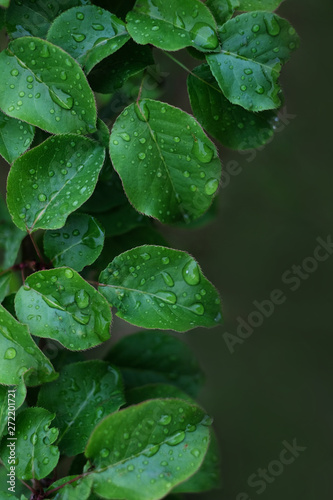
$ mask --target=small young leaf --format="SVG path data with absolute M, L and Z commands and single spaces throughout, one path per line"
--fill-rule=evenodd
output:
M 56 413 L 56 418 L 54 424 L 60 431 L 57 443 L 61 452 L 69 456 L 76 455 L 83 452 L 89 436 L 97 424 L 107 415 L 116 411 L 125 403 L 120 375 L 112 365 L 103 361 L 94 360 L 81 362 L 65 366 L 62 370 L 56 383 L 47 384 L 42 386 L 38 399 L 38 405 Z
M 15 161 L 8 176 L 7 195 L 8 208 L 15 224 L 22 230 L 34 231 L 40 228 L 47 229 L 57 229 L 63 226 L 69 214 L 77 209 L 91 196 L 97 181 L 98 174 L 102 167 L 106 151 L 94 141 L 87 138 L 71 135 L 61 135 L 56 137 L 51 137 L 39 146 L 26 153 Z
M 19 409 L 25 401 L 27 390 L 22 376 L 20 383 L 16 386 L 13 386 L 9 388 L 4 386 L 0 385 L 0 440 L 3 435 L 7 434 L 8 426 L 8 416 L 13 414 L 8 413 L 14 409 L 17 415 Z M 15 390 L 15 393 L 9 392 L 9 390 Z
M 58 47 L 39 38 L 24 37 L 11 42 L 6 50 L 0 52 L 0 68 L 1 72 L 0 89 L 0 108 L 8 115 L 22 120 L 52 133 L 72 133 L 83 134 L 93 132 L 96 127 L 96 106 L 92 91 L 81 68 L 71 56 Z
M 225 22 L 231 18 L 234 12 L 240 6 L 240 0 L 207 0 L 206 5 L 212 12 L 218 25 L 218 26 L 222 26 Z
M 209 420 L 203 410 L 182 400 L 172 399 L 168 400 L 152 400 L 139 405 L 127 408 L 104 419 L 95 429 L 90 437 L 85 453 L 95 468 L 92 473 L 93 481 L 93 491 L 104 498 L 111 499 L 142 500 L 156 500 L 165 496 L 177 485 L 195 473 L 203 462 L 209 443 Z M 170 461 L 171 451 L 178 459 Z
M 124 23 L 113 14 L 94 5 L 90 5 L 82 7 L 77 7 L 66 11 L 57 18 L 48 32 L 47 39 L 51 42 L 61 47 L 80 63 L 86 73 L 89 73 L 93 67 L 103 59 L 114 53 L 124 45 L 130 38 L 126 30 Z
M 209 208 L 217 191 L 221 174 L 221 165 L 214 144 L 209 140 L 196 120 L 182 110 L 161 102 L 145 99 L 126 108 L 116 121 L 111 132 L 110 145 L 110 155 L 115 168 L 122 180 L 126 194 L 133 205 L 138 211 L 156 218 L 165 223 L 174 223 L 180 221 L 188 222 L 197 218 Z
M 284 1 L 282 0 L 238 0 L 239 5 L 238 6 L 238 10 L 243 11 L 254 11 L 258 10 L 269 11 L 273 11 Z
M 107 359 L 119 367 L 123 376 L 126 388 L 129 389 L 155 383 L 170 384 L 177 387 L 192 396 L 196 396 L 203 382 L 204 377 L 195 357 L 189 349 L 187 345 L 172 335 L 158 331 L 143 331 L 123 338 L 110 350 Z
M 274 14 L 266 12 L 255 12 L 240 15 L 224 24 L 220 30 L 220 34 L 223 48 L 219 54 L 211 54 L 206 57 L 213 74 L 227 99 L 233 103 L 239 105 L 248 110 L 255 111 L 260 111 L 277 108 L 281 103 L 278 95 L 280 91 L 278 80 L 282 65 L 287 62 L 293 52 L 299 45 L 299 39 L 294 28 L 285 20 Z
M 0 155 L 10 164 L 28 149 L 34 137 L 34 127 L 21 121 L 7 116 L 0 111 Z
M 74 213 L 69 216 L 64 227 L 58 230 L 46 231 L 44 237 L 44 247 L 45 253 L 51 260 L 55 267 L 67 266 L 72 268 L 77 271 L 81 271 L 84 267 L 93 263 L 98 257 L 103 249 L 104 239 L 104 231 L 99 224 L 97 220 L 89 215 Z
M 25 383 L 29 386 L 37 385 L 45 382 L 54 380 L 57 376 L 50 362 L 39 349 L 31 337 L 26 326 L 21 324 L 15 320 L 7 310 L 0 306 L 0 339 L 1 351 L 3 354 L 0 366 L 0 383 L 7 385 L 20 385 L 22 375 L 26 374 L 24 378 Z
M 266 111 L 259 113 L 255 113 L 246 110 L 240 106 L 230 103 L 223 94 L 210 70 L 208 65 L 204 64 L 194 69 L 188 78 L 188 90 L 192 109 L 194 114 L 202 126 L 214 137 L 227 147 L 238 150 L 244 150 L 259 147 L 266 143 L 272 136 L 278 120 L 277 115 L 275 111 Z
M 146 245 L 141 247 L 135 248 L 116 257 L 101 274 L 99 280 L 100 285 L 99 290 L 107 299 L 111 305 L 117 308 L 117 316 L 137 326 L 147 328 L 170 329 L 182 332 L 199 326 L 212 327 L 221 323 L 221 306 L 218 293 L 211 283 L 204 277 L 196 261 L 187 253 L 163 247 Z
M 56 481 L 50 486 L 46 492 L 47 493 L 64 484 L 66 485 L 60 489 L 56 492 L 55 496 L 52 496 L 52 500 L 94 500 L 93 496 L 90 496 L 91 492 L 92 484 L 92 478 L 86 477 L 83 479 L 78 479 L 77 481 L 69 482 L 78 476 L 68 476 L 60 479 Z M 71 482 L 68 485 L 66 483 Z
M 13 0 L 7 13 L 6 18 L 6 28 L 11 38 L 16 38 L 26 36 L 37 36 L 45 39 L 48 30 L 55 18 L 65 10 L 75 6 L 90 4 L 90 0 L 69 0 L 54 2 L 47 2 L 32 0 L 17 1 Z
M 69 268 L 59 268 L 52 270 L 37 272 L 27 277 L 25 286 L 20 288 L 15 299 L 15 306 L 18 318 L 28 325 L 32 334 L 39 337 L 55 339 L 70 350 L 83 350 L 98 345 L 110 337 L 111 313 L 108 305 L 105 299 L 77 273 Z
M 219 41 L 215 30 L 216 26 L 215 20 L 208 8 L 198 0 L 182 0 L 181 6 L 177 0 L 171 0 L 167 2 L 163 0 L 154 0 L 154 4 L 149 0 L 138 0 L 135 5 L 133 11 L 129 12 L 126 18 L 127 22 L 127 28 L 134 41 L 140 44 L 151 44 L 164 50 L 173 51 L 192 46 L 201 51 L 206 52 L 211 52 L 218 49 Z
M 126 391 L 126 402 L 128 406 L 136 404 L 143 402 L 147 400 L 165 398 L 172 398 L 181 399 L 187 401 L 192 404 L 195 404 L 195 401 L 188 395 L 180 389 L 172 385 L 162 384 L 148 384 L 140 387 L 136 387 Z
M 58 431 L 55 427 L 49 428 L 51 421 L 54 419 L 55 415 L 42 408 L 35 407 L 26 409 L 17 415 L 16 422 L 16 440 L 11 442 L 15 447 L 15 454 L 19 459 L 15 466 L 15 471 L 16 477 L 23 480 L 34 479 L 41 479 L 45 477 L 54 469 L 58 462 L 59 458 L 59 451 L 57 447 L 53 445 L 58 435 Z M 10 451 L 8 440 L 5 440 L 0 447 L 0 454 L 2 462 L 9 467 L 8 462 Z
M 151 48 L 146 46 L 141 46 L 130 40 L 128 43 L 114 54 L 106 59 L 93 69 L 89 76 L 89 82 L 94 91 L 107 94 L 113 93 L 124 85 L 128 79 L 140 73 L 147 67 L 154 64 L 154 61 Z

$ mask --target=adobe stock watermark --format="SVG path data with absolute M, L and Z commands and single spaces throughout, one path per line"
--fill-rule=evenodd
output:
M 268 464 L 266 468 L 258 468 L 256 472 L 250 475 L 247 480 L 247 485 L 251 488 L 255 489 L 254 493 L 259 495 L 265 492 L 268 486 L 274 482 L 278 476 L 284 473 L 285 467 L 286 467 L 294 463 L 297 458 L 308 448 L 304 446 L 300 446 L 295 438 L 291 443 L 285 440 L 282 442 L 283 448 L 279 454 L 278 459 L 273 460 Z M 251 500 L 252 497 L 246 492 L 241 492 L 236 496 L 236 500 Z
M 223 337 L 228 349 L 232 355 L 235 351 L 235 347 L 243 344 L 253 333 L 257 328 L 261 327 L 265 320 L 272 316 L 277 306 L 284 304 L 287 299 L 287 294 L 280 288 L 276 288 L 270 293 L 269 297 L 261 301 L 255 300 L 253 302 L 254 308 L 245 319 L 239 315 L 236 320 L 238 324 L 235 333 L 224 332 Z M 283 273 L 281 277 L 282 284 L 287 286 L 289 291 L 294 292 L 298 290 L 303 282 L 309 279 L 311 275 L 316 271 L 321 263 L 326 261 L 333 253 L 333 245 L 332 236 L 328 235 L 324 240 L 321 236 L 316 239 L 317 245 L 314 250 L 312 256 L 305 257 L 300 265 L 294 265 Z

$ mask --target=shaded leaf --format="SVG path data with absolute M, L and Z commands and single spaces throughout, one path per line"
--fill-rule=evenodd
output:
M 103 59 L 114 53 L 124 45 L 130 38 L 126 30 L 124 23 L 113 14 L 94 5 L 88 5 L 67 10 L 57 18 L 51 27 L 47 35 L 47 39 L 51 42 L 61 47 L 80 63 L 80 64 L 88 74 L 93 67 Z
M 70 350 L 83 350 L 98 345 L 110 337 L 111 313 L 108 305 L 105 299 L 77 273 L 69 268 L 59 268 L 57 269 L 37 272 L 31 275 L 26 279 L 25 286 L 20 288 L 16 295 L 15 306 L 18 318 L 28 325 L 32 334 L 39 337 L 55 339 Z
M 98 215 L 98 219 L 106 229 L 105 232 L 106 236 L 109 237 L 123 234 L 130 231 L 136 227 L 147 226 L 151 226 L 151 219 L 138 212 L 128 203 L 123 204 L 109 212 Z
M 0 111 L 0 153 L 7 162 L 11 164 L 15 160 L 29 148 L 34 136 L 34 127 L 21 121 L 7 116 Z
M 177 0 L 171 0 L 167 2 L 163 0 L 155 0 L 152 2 L 149 0 L 138 0 L 135 5 L 133 11 L 129 12 L 126 18 L 127 24 L 127 28 L 134 41 L 140 44 L 151 44 L 164 50 L 173 51 L 192 46 L 201 51 L 206 52 L 211 52 L 217 49 L 219 45 L 219 41 L 215 30 L 216 26 L 214 18 L 208 8 L 198 0 L 182 0 L 181 7 Z
M 203 382 L 204 377 L 196 358 L 192 353 L 186 344 L 170 334 L 158 331 L 142 331 L 123 338 L 112 348 L 108 354 L 107 359 L 119 367 L 123 376 L 126 389 L 127 389 L 159 383 L 171 385 L 182 390 L 192 396 L 196 396 Z
M 35 407 L 36 408 L 27 408 L 17 415 L 16 422 L 16 441 L 11 441 L 15 443 L 15 454 L 19 459 L 15 466 L 16 477 L 23 480 L 34 479 L 41 479 L 45 477 L 54 469 L 58 462 L 59 458 L 59 451 L 57 447 L 53 445 L 58 435 L 58 429 L 49 427 L 55 415 L 44 409 Z M 1 459 L 5 465 L 8 464 L 8 459 L 10 451 L 7 440 L 0 447 L 0 453 Z
M 228 20 L 231 18 L 234 12 L 240 5 L 240 0 L 207 0 L 206 5 L 212 12 L 218 25 L 220 26 L 224 24 Z
M 287 21 L 274 14 L 266 12 L 255 12 L 240 15 L 224 24 L 219 30 L 223 48 L 219 54 L 211 54 L 206 57 L 212 72 L 225 96 L 234 104 L 239 105 L 248 110 L 259 111 L 278 108 L 281 103 L 278 95 L 280 91 L 278 80 L 282 65 L 287 62 L 293 51 L 299 47 L 299 39 L 295 31 Z
M 221 171 L 221 166 L 214 144 L 210 141 L 194 118 L 183 111 L 161 102 L 145 99 L 126 108 L 116 121 L 111 132 L 110 145 L 110 153 L 113 164 L 122 180 L 125 191 L 131 203 L 138 211 L 156 218 L 165 223 L 172 223 L 180 221 L 188 222 L 199 217 L 208 209 L 218 188 Z
M 233 149 L 240 150 L 255 148 L 263 145 L 273 136 L 278 120 L 276 111 L 265 111 L 260 113 L 256 113 L 246 110 L 240 106 L 230 103 L 223 94 L 210 70 L 208 65 L 205 64 L 194 69 L 188 78 L 188 90 L 192 109 L 194 114 L 204 128 L 224 145 Z
M 4 355 L 0 365 L 0 383 L 7 385 L 19 385 L 21 382 L 21 377 L 25 374 L 24 379 L 26 384 L 31 386 L 56 379 L 56 375 L 50 362 L 39 349 L 31 337 L 26 326 L 16 321 L 7 310 L 0 306 L 0 337 L 1 351 Z
M 55 267 L 68 266 L 77 271 L 81 271 L 84 267 L 93 263 L 98 257 L 103 249 L 104 239 L 104 232 L 97 220 L 89 215 L 74 213 L 69 216 L 64 227 L 60 229 L 45 232 L 44 239 L 44 249 L 45 253 L 51 260 Z
M 57 229 L 63 226 L 68 215 L 79 207 L 91 196 L 97 181 L 98 174 L 102 167 L 105 155 L 105 150 L 95 142 L 87 138 L 70 135 L 62 135 L 47 139 L 43 144 L 26 153 L 14 162 L 8 177 L 7 194 L 8 208 L 16 225 L 23 230 L 35 231 L 40 228 L 47 229 Z
M 93 132 L 96 127 L 96 107 L 94 97 L 82 70 L 76 61 L 68 54 L 58 47 L 39 38 L 24 37 L 11 42 L 6 50 L 0 52 L 0 68 L 2 77 L 0 81 L 0 107 L 5 114 L 24 121 L 52 133 L 72 133 L 83 134 Z
M 99 280 L 99 290 L 107 299 L 111 305 L 117 308 L 117 316 L 135 325 L 147 328 L 170 329 L 178 331 L 186 331 L 198 326 L 213 327 L 221 323 L 221 306 L 218 293 L 211 283 L 204 277 L 196 261 L 187 253 L 163 247 L 147 245 L 135 248 L 116 257 L 101 274 Z
M 203 461 L 209 442 L 209 420 L 202 409 L 181 400 L 154 400 L 127 408 L 104 419 L 95 429 L 90 437 L 85 453 L 94 466 L 93 479 L 93 491 L 104 498 L 135 500 L 156 500 L 163 497 L 177 485 L 195 473 Z M 177 456 L 177 460 L 171 461 L 171 455 Z
M 69 456 L 76 455 L 83 452 L 89 436 L 97 424 L 107 415 L 116 411 L 125 403 L 120 374 L 112 365 L 103 361 L 94 360 L 81 362 L 65 366 L 62 370 L 56 383 L 43 385 L 39 393 L 38 404 L 57 414 L 54 424 L 59 428 L 59 436 L 57 443 L 61 452 Z

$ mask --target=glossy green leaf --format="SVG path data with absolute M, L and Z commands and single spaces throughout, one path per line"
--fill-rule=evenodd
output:
M 107 237 L 109 237 L 123 234 L 137 227 L 147 226 L 151 225 L 151 219 L 136 211 L 129 203 L 125 203 L 113 209 L 112 211 L 98 215 L 98 219 L 106 229 L 105 233 Z
M 121 377 L 117 370 L 111 365 L 103 361 L 93 360 L 95 361 L 86 361 L 68 365 L 63 368 L 57 381 L 53 383 L 42 386 L 38 399 L 38 405 L 56 413 L 56 418 L 54 424 L 60 431 L 57 443 L 61 452 L 69 456 L 76 455 L 83 452 L 90 434 L 103 417 L 118 410 L 125 402 L 123 394 Z
M 195 473 L 202 463 L 209 444 L 209 420 L 202 409 L 181 400 L 169 400 L 152 400 L 139 405 L 133 406 L 105 418 L 95 429 L 90 437 L 85 453 L 94 466 L 93 479 L 93 491 L 104 498 L 134 500 L 156 500 L 162 498 L 177 485 Z
M 190 402 L 191 404 L 195 404 L 195 401 L 187 394 L 177 387 L 172 385 L 162 384 L 148 384 L 140 387 L 136 387 L 126 391 L 126 399 L 127 405 L 132 405 L 137 404 L 143 402 L 147 400 L 165 398 L 172 398 L 181 399 Z
M 105 299 L 77 273 L 69 268 L 59 268 L 57 269 L 37 272 L 31 275 L 26 279 L 25 286 L 18 291 L 15 300 L 15 306 L 18 318 L 29 326 L 31 333 L 39 337 L 55 339 L 70 350 L 83 350 L 98 345 L 110 337 L 111 313 L 108 305 Z
M 240 15 L 224 24 L 220 31 L 222 49 L 219 54 L 211 54 L 206 57 L 212 72 L 224 94 L 231 102 L 251 111 L 260 111 L 277 108 L 281 103 L 279 96 L 280 88 L 278 81 L 282 65 L 287 62 L 293 52 L 299 45 L 299 39 L 294 28 L 285 20 L 274 14 L 266 12 L 254 12 Z
M 182 221 L 188 222 L 197 218 L 208 209 L 218 188 L 221 171 L 221 166 L 215 146 L 208 138 L 196 120 L 182 110 L 161 102 L 145 99 L 126 108 L 116 121 L 111 132 L 110 145 L 111 158 L 115 168 L 122 180 L 125 191 L 131 203 L 138 211 L 156 218 L 165 223 L 171 223 Z
M 25 374 L 24 380 L 26 384 L 32 386 L 45 382 L 54 380 L 56 375 L 50 362 L 39 349 L 31 337 L 26 326 L 16 321 L 7 310 L 0 306 L 0 339 L 2 358 L 0 366 L 0 383 L 7 385 L 19 385 L 21 382 L 21 377 Z
M 256 113 L 246 110 L 240 106 L 231 103 L 226 99 L 211 72 L 208 65 L 205 64 L 194 69 L 188 78 L 188 90 L 192 109 L 194 114 L 203 127 L 214 137 L 227 147 L 238 150 L 244 150 L 258 147 L 263 145 L 273 136 L 278 120 L 276 112 L 272 111 L 265 111 L 260 113 Z
M 116 257 L 101 274 L 99 280 L 100 285 L 99 290 L 107 299 L 111 305 L 117 308 L 117 316 L 135 325 L 147 328 L 170 329 L 178 331 L 186 331 L 198 326 L 213 327 L 221 323 L 221 305 L 218 293 L 211 283 L 204 277 L 196 261 L 187 253 L 163 247 L 146 245 L 141 247 L 135 248 Z
M 218 442 L 215 433 L 211 429 L 211 437 L 209 447 L 203 463 L 197 473 L 186 481 L 176 487 L 173 491 L 179 493 L 200 493 L 220 488 L 221 484 L 220 477 L 220 472 L 219 449 Z
M 19 384 L 16 386 L 7 387 L 0 385 L 0 440 L 3 435 L 7 434 L 8 428 L 8 416 L 11 416 L 10 420 L 11 424 L 14 423 L 13 418 L 14 414 L 8 412 L 14 412 L 17 414 L 18 409 L 21 407 L 25 400 L 26 396 L 26 387 L 22 378 Z
M 63 0 L 55 2 L 45 2 L 41 0 L 28 0 L 18 1 L 13 0 L 7 13 L 6 18 L 6 27 L 11 38 L 16 38 L 26 36 L 38 36 L 45 39 L 48 30 L 54 19 L 58 16 L 65 10 L 75 6 L 90 4 L 90 0 Z
M 207 0 L 206 5 L 212 12 L 218 25 L 220 26 L 224 24 L 228 20 L 231 18 L 234 12 L 240 5 L 240 0 Z
M 128 43 L 114 54 L 106 59 L 93 69 L 89 76 L 89 82 L 94 91 L 101 93 L 113 93 L 124 85 L 128 79 L 140 73 L 147 67 L 154 64 L 154 61 L 151 48 L 146 46 L 141 46 L 130 40 Z
M 107 357 L 111 361 L 120 368 L 123 376 L 125 385 L 127 389 L 158 383 L 171 385 L 177 387 L 192 396 L 196 396 L 203 382 L 204 377 L 196 359 L 186 344 L 170 334 L 158 331 L 143 331 L 123 338 L 112 348 Z
M 15 447 L 15 456 L 19 458 L 15 466 L 16 477 L 24 480 L 33 479 L 41 479 L 45 477 L 54 469 L 58 462 L 59 458 L 59 451 L 57 447 L 53 445 L 58 435 L 58 429 L 49 427 L 55 415 L 44 409 L 35 407 L 26 409 L 19 414 L 16 419 L 16 441 L 12 441 Z M 8 465 L 8 460 L 10 451 L 8 440 L 3 442 L 0 448 L 0 453 L 1 459 L 5 465 Z
M 0 196 L 0 268 L 3 268 L 5 270 L 12 266 L 15 262 L 18 254 L 22 239 L 25 237 L 25 233 L 24 233 L 14 225 L 11 218 L 4 200 Z
M 102 167 L 105 155 L 105 150 L 95 142 L 87 138 L 70 135 L 61 135 L 47 140 L 15 161 L 8 176 L 7 197 L 8 208 L 16 225 L 23 230 L 35 231 L 40 228 L 47 229 L 57 229 L 63 226 L 69 214 L 77 209 L 91 196 L 97 181 L 98 174 Z
M 278 6 L 284 1 L 282 0 L 238 0 L 239 6 L 238 10 L 245 11 L 254 11 L 258 10 L 269 11 L 273 11 L 278 8 Z
M 69 216 L 64 227 L 60 229 L 46 232 L 44 236 L 44 247 L 45 253 L 51 260 L 55 267 L 68 266 L 80 272 L 84 267 L 93 263 L 98 257 L 102 250 L 104 242 L 104 231 L 97 220 L 89 215 L 74 213 Z
M 29 148 L 34 136 L 34 127 L 21 121 L 7 116 L 0 111 L 0 154 L 8 163 L 12 163 L 15 160 Z
M 83 134 L 93 132 L 96 127 L 96 107 L 93 93 L 79 64 L 68 54 L 58 47 L 39 38 L 24 37 L 11 42 L 6 50 L 0 53 L 0 69 L 1 73 L 0 88 L 0 107 L 7 115 L 24 121 L 52 133 L 72 133 Z
M 126 30 L 124 23 L 113 14 L 96 6 L 92 6 L 77 7 L 66 11 L 57 18 L 48 32 L 47 39 L 51 42 L 61 47 L 80 63 L 80 64 L 88 74 L 94 66 L 102 60 L 115 52 L 123 46 L 130 38 Z
M 90 496 L 91 492 L 92 484 L 92 478 L 86 478 L 77 480 L 65 485 L 64 487 L 60 489 L 52 496 L 52 500 L 93 500 L 93 496 Z M 48 489 L 46 493 L 50 492 L 56 488 L 75 479 L 76 476 L 68 476 L 60 479 L 54 482 Z
M 151 44 L 164 50 L 173 51 L 192 46 L 201 51 L 206 52 L 212 52 L 218 48 L 219 42 L 216 31 L 216 24 L 214 18 L 208 8 L 198 0 L 182 0 L 181 6 L 177 0 L 171 0 L 167 2 L 163 0 L 138 0 L 135 5 L 133 11 L 129 12 L 126 18 L 127 22 L 127 28 L 134 41 L 140 44 Z

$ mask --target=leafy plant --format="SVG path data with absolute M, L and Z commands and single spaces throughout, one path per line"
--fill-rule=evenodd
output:
M 239 150 L 260 147 L 273 135 L 282 99 L 278 79 L 282 66 L 299 44 L 297 34 L 287 21 L 272 12 L 281 3 L 276 0 L 182 0 L 144 0 L 120 2 L 77 0 L 43 2 L 39 0 L 0 1 L 0 23 L 9 39 L 0 54 L 0 153 L 10 165 L 7 186 L 7 206 L 1 201 L 0 341 L 2 357 L 0 372 L 0 458 L 0 481 L 5 498 L 95 499 L 153 500 L 206 491 L 219 486 L 218 445 L 208 415 L 194 400 L 204 379 L 199 365 L 184 343 L 162 330 L 187 331 L 199 326 L 214 327 L 223 321 L 219 293 L 205 277 L 196 260 L 186 252 L 169 248 L 156 223 L 193 228 L 214 218 L 222 167 L 218 152 L 205 130 L 225 146 Z M 188 72 L 188 92 L 194 116 L 161 100 L 163 77 L 147 85 L 156 71 L 155 62 L 162 53 Z M 110 338 L 111 306 L 118 317 L 145 330 L 122 339 L 100 359 L 88 360 L 83 351 L 104 343 Z M 8 490 L 6 470 L 9 466 L 7 386 L 16 390 L 16 478 L 21 481 L 14 490 Z M 200 58 L 200 65 L 190 70 L 172 54 L 185 48 L 190 65 Z M 69 469 L 67 457 L 75 457 Z

